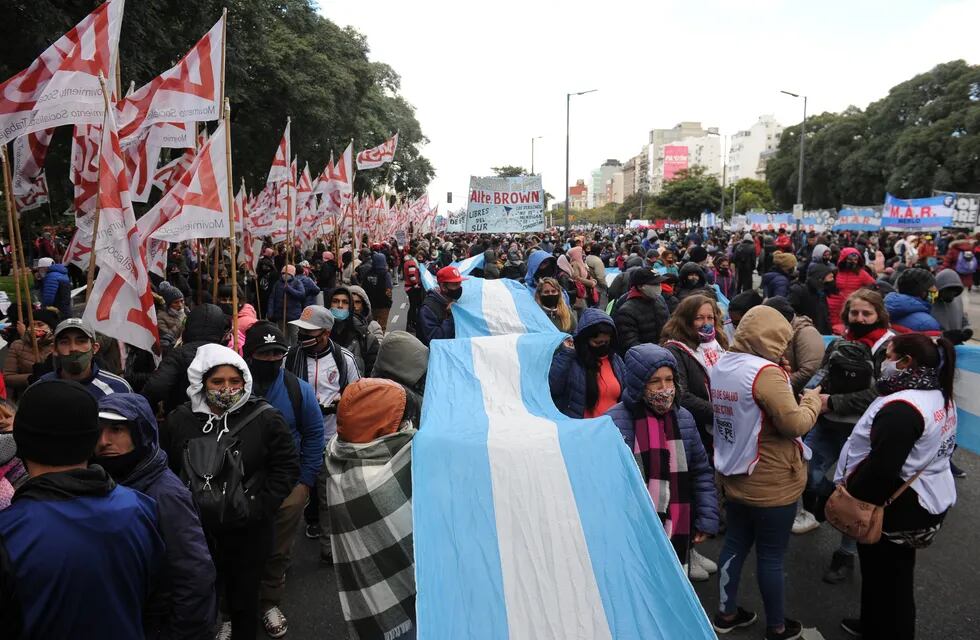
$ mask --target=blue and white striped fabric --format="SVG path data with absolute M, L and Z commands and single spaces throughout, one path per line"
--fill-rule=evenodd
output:
M 611 286 L 616 277 L 620 274 L 620 269 L 617 267 L 607 267 L 605 270 L 605 275 L 606 287 Z
M 666 537 L 631 453 L 610 419 L 572 420 L 559 413 L 551 400 L 547 378 L 554 349 L 563 338 L 520 284 L 507 280 L 486 281 L 474 278 L 464 283 L 464 295 L 453 308 L 457 339 L 432 341 L 422 426 L 413 443 L 413 502 L 419 639 L 426 640 L 582 639 L 705 640 L 716 638 L 707 618 Z
M 482 253 L 478 255 L 461 261 L 452 262 L 450 266 L 456 266 L 463 276 L 467 275 L 474 269 L 483 267 L 484 261 L 484 256 Z M 421 277 L 423 286 L 426 291 L 437 287 L 437 282 L 435 276 L 430 273 L 424 264 L 421 270 Z

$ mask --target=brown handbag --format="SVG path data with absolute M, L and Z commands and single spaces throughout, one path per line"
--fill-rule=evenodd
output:
M 833 493 L 825 504 L 825 516 L 827 521 L 838 530 L 862 544 L 876 544 L 881 538 L 884 509 L 894 502 L 921 474 L 925 469 L 920 469 L 914 476 L 907 481 L 881 506 L 857 499 L 848 492 L 843 482 L 837 485 Z

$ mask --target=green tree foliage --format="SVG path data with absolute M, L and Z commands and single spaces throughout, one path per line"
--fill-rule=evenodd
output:
M 518 177 L 530 175 L 528 171 L 521 166 L 504 165 L 499 167 L 492 167 L 491 169 L 494 173 L 496 177 Z
M 865 111 L 852 106 L 841 113 L 823 113 L 807 121 L 803 199 L 810 208 L 839 207 L 843 204 L 875 204 L 883 202 L 886 192 L 905 198 L 930 196 L 933 190 L 980 192 L 980 67 L 958 60 L 942 64 L 892 88 L 886 97 L 869 105 Z M 788 208 L 795 202 L 800 128 L 797 124 L 784 130 L 777 153 L 767 162 L 767 181 L 780 208 Z
M 626 197 L 623 203 L 617 208 L 617 223 L 623 223 L 628 219 L 649 219 L 653 217 L 659 217 L 660 212 L 656 205 L 655 199 L 651 194 L 636 192 Z
M 662 192 L 656 196 L 656 204 L 667 216 L 674 219 L 695 217 L 705 211 L 715 211 L 719 208 L 722 192 L 721 187 L 718 181 L 714 176 L 706 175 L 703 167 L 695 166 L 677 173 L 674 179 L 665 183 Z
M 387 180 L 399 190 L 419 195 L 435 174 L 432 166 L 419 150 L 427 142 L 410 104 L 399 95 L 400 76 L 386 64 L 369 61 L 366 37 L 351 28 L 342 28 L 317 13 L 314 0 L 155 0 L 126 2 L 120 42 L 122 88 L 132 81 L 139 87 L 170 67 L 220 18 L 222 8 L 228 7 L 226 85 L 232 108 L 233 162 L 236 181 L 243 176 L 252 187 L 262 187 L 288 116 L 292 118 L 292 151 L 315 172 L 322 170 L 332 151 L 338 156 L 354 138 L 355 151 L 378 145 L 398 130 L 399 142 L 394 164 L 357 174 L 355 189 L 366 190 Z M 0 78 L 6 79 L 27 66 L 42 51 L 99 4 L 102 0 L 14 0 L 0 23 Z M 70 150 L 70 126 L 57 129 L 48 160 L 49 181 L 56 210 L 67 208 L 72 192 L 67 176 Z
M 774 209 L 775 203 L 772 192 L 768 184 L 764 181 L 744 177 L 726 188 L 726 207 L 725 215 L 730 215 L 732 208 L 732 201 L 734 196 L 736 213 L 744 213 L 750 210 L 765 210 L 769 211 Z

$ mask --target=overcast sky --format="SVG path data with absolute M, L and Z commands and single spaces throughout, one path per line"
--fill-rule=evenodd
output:
M 511 164 L 530 168 L 532 136 L 544 136 L 536 141 L 535 170 L 543 174 L 544 187 L 561 200 L 565 189 L 565 93 L 597 88 L 599 92 L 571 99 L 571 184 L 611 157 L 624 161 L 640 152 L 651 128 L 669 128 L 683 120 L 699 121 L 728 135 L 750 126 L 760 114 L 773 113 L 784 126 L 800 122 L 802 102 L 779 93 L 780 88 L 809 96 L 809 113 L 841 110 L 852 104 L 862 107 L 882 97 L 894 85 L 941 62 L 961 58 L 975 64 L 980 60 L 980 0 L 701 0 L 591 1 L 497 0 L 491 3 L 462 0 L 318 0 L 323 15 L 343 26 L 350 25 L 367 36 L 372 59 L 390 64 L 402 77 L 402 94 L 415 106 L 422 129 L 431 142 L 422 150 L 437 170 L 429 191 L 431 201 L 444 203 L 447 190 L 454 193 L 452 209 L 464 205 L 469 175 L 490 175 L 490 167 Z

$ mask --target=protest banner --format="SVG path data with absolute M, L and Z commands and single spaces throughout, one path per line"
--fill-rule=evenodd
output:
M 887 193 L 882 218 L 882 227 L 888 230 L 903 230 L 907 229 L 924 230 L 938 230 L 944 227 L 952 225 L 953 217 L 953 210 L 948 206 L 946 198 L 942 196 L 904 200 Z
M 780 229 L 792 230 L 794 222 L 790 213 L 780 213 L 778 214 L 748 214 L 747 219 L 749 227 L 752 231 L 774 231 Z
M 838 214 L 838 216 L 832 227 L 832 231 L 879 231 L 881 227 L 882 206 L 857 206 L 844 204 Z
M 945 206 L 952 210 L 952 223 L 948 226 L 973 230 L 980 222 L 980 194 L 962 193 L 939 191 L 934 191 L 933 196 L 942 197 Z
M 529 232 L 544 231 L 543 200 L 544 194 L 540 175 L 515 177 L 471 177 L 464 231 L 469 232 L 489 233 L 502 232 Z

